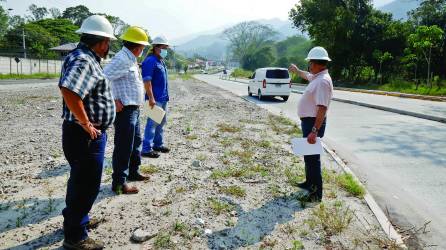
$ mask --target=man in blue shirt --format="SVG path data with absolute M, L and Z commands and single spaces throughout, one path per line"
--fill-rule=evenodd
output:
M 152 43 L 153 44 L 152 53 L 146 58 L 142 64 L 142 76 L 146 93 L 146 99 L 148 97 L 149 105 L 152 109 L 156 105 L 162 108 L 166 113 L 160 125 L 148 117 L 145 129 L 141 156 L 152 158 L 157 158 L 160 156 L 158 152 L 167 153 L 171 150 L 164 145 L 163 137 L 164 127 L 166 123 L 167 115 L 167 105 L 169 100 L 168 87 L 168 74 L 166 65 L 164 61 L 168 53 L 167 51 L 169 44 L 166 38 L 162 36 L 155 38 Z

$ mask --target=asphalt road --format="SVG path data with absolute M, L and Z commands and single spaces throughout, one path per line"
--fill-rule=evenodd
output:
M 445 124 L 404 115 L 333 101 L 328 114 L 328 120 L 325 141 L 347 164 L 363 182 L 384 211 L 389 211 L 390 220 L 401 228 L 420 227 L 426 222 L 431 221 L 427 229 L 431 232 L 417 236 L 427 245 L 437 245 L 428 249 L 446 249 L 446 128 Z M 212 75 L 199 75 L 197 78 L 208 83 L 230 91 L 275 113 L 280 113 L 296 121 L 298 101 L 302 95 L 293 93 L 287 102 L 283 102 L 278 99 L 273 99 L 266 101 L 260 101 L 255 97 L 247 97 L 247 84 L 221 80 Z M 406 100 L 398 100 L 396 104 L 393 97 L 380 96 L 380 105 L 397 105 L 402 109 Z M 424 106 L 421 101 L 416 100 L 425 109 L 437 109 L 437 105 L 427 101 Z M 355 93 L 355 98 L 370 99 L 372 95 Z M 444 114 L 445 110 L 440 106 L 440 110 L 431 111 L 439 114 Z
M 15 90 L 19 90 L 25 88 L 36 88 L 53 85 L 57 87 L 58 79 L 24 79 L 22 80 L 0 80 L 0 91 Z

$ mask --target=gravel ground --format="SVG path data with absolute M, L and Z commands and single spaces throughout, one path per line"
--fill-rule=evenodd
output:
M 171 81 L 171 100 L 165 139 L 173 151 L 169 154 L 164 154 L 158 159 L 144 159 L 142 171 L 151 175 L 151 180 L 145 183 L 135 183 L 141 192 L 136 195 L 114 195 L 111 191 L 111 173 L 110 160 L 113 147 L 113 129 L 110 129 L 101 192 L 90 214 L 102 220 L 98 227 L 90 232 L 90 236 L 104 241 L 108 249 L 360 249 L 380 249 L 388 243 L 375 218 L 362 199 L 351 196 L 338 185 L 336 177 L 342 170 L 327 156 L 323 156 L 325 191 L 323 204 L 307 203 L 299 198 L 303 191 L 293 185 L 304 178 L 303 159 L 292 155 L 289 139 L 300 134 L 297 126 L 287 119 L 271 115 L 266 111 L 227 92 L 195 80 L 178 80 Z M 60 248 L 63 240 L 61 211 L 64 206 L 64 198 L 69 170 L 61 149 L 61 99 L 57 87 L 52 85 L 33 87 L 0 88 L 0 215 L 0 248 L 24 249 L 37 248 Z M 131 239 L 136 229 L 149 237 L 145 242 L 136 242 Z M 144 126 L 146 116 L 141 117 Z

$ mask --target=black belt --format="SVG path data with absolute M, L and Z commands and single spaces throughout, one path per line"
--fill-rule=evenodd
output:
M 72 121 L 65 120 L 66 124 L 68 124 L 70 126 L 79 127 L 83 129 L 81 125 L 79 123 Z M 93 125 L 93 127 L 103 132 L 107 130 L 108 128 L 108 126 L 97 125 Z

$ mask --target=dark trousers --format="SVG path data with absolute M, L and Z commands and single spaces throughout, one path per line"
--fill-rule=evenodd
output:
M 86 227 L 89 221 L 89 213 L 99 192 L 103 167 L 105 149 L 107 138 L 105 130 L 93 141 L 80 125 L 72 122 L 64 121 L 62 128 L 62 145 L 65 156 L 71 168 L 70 175 L 67 186 L 66 201 L 66 206 L 63 210 L 64 221 L 63 225 L 65 238 L 66 240 L 76 242 L 88 238 Z
M 311 192 L 315 194 L 320 198 L 322 198 L 322 194 L 323 186 L 322 179 L 321 166 L 320 155 L 308 155 L 304 156 L 305 166 L 306 182 Z M 311 133 L 311 131 L 317 118 L 311 117 L 306 118 L 301 118 L 301 125 L 304 139 Z M 322 125 L 318 132 L 318 137 L 322 138 L 324 135 L 326 125 L 326 121 L 325 119 Z
M 141 161 L 141 149 L 142 139 L 140 131 L 140 124 L 139 119 L 140 111 L 138 106 L 125 106 L 122 111 L 117 113 L 116 118 L 114 123 L 115 129 L 113 159 L 112 163 L 113 167 L 113 172 L 112 176 L 113 180 L 112 186 L 123 185 L 126 181 L 127 175 L 137 175 Z M 126 173 L 128 169 L 128 174 Z

